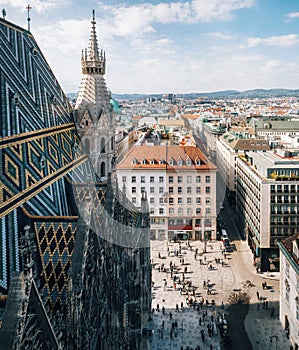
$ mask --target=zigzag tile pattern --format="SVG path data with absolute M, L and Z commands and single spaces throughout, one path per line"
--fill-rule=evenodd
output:
M 3 19 L 0 19 L 0 132 L 0 218 L 1 232 L 0 241 L 1 245 L 0 264 L 0 290 L 6 293 L 12 272 L 20 270 L 19 261 L 18 242 L 19 232 L 24 226 L 22 217 L 18 215 L 18 207 L 23 206 L 31 215 L 44 216 L 59 216 L 70 215 L 65 180 L 65 176 L 71 173 L 71 177 L 77 180 L 84 177 L 86 170 L 89 166 L 74 125 L 70 106 L 67 98 L 63 92 L 35 40 L 31 33 Z

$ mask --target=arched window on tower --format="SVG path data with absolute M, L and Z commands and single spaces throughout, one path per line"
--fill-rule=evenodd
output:
M 106 175 L 106 167 L 105 162 L 102 162 L 101 164 L 100 175 L 101 177 L 105 177 Z
M 90 156 L 90 141 L 87 137 L 85 140 L 85 152 L 87 156 Z
M 104 136 L 101 140 L 101 153 L 106 153 L 105 146 L 105 140 Z
M 114 150 L 114 139 L 112 136 L 111 141 L 111 150 Z

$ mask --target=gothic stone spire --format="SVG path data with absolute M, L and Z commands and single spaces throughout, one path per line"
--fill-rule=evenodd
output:
M 97 38 L 96 31 L 95 10 L 93 10 L 93 17 L 91 22 L 92 26 L 91 31 L 88 50 L 85 50 L 85 52 L 82 52 L 81 65 L 82 63 L 82 74 L 100 74 L 105 75 L 105 70 L 106 62 L 105 53 L 103 50 L 99 51 Z

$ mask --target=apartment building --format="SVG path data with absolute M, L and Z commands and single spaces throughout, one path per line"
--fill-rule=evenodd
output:
M 299 291 L 299 232 L 297 234 L 278 243 L 280 251 L 280 269 L 281 273 L 280 282 L 280 320 L 283 327 L 289 335 L 289 338 L 294 350 L 299 348 L 299 297 L 298 299 Z
M 277 242 L 284 238 L 294 235 L 297 231 L 299 224 L 299 159 L 297 154 L 282 150 L 276 150 L 275 153 L 270 151 L 262 152 L 248 152 L 238 157 L 236 161 L 237 181 L 237 214 L 240 225 L 239 228 L 245 232 L 256 262 L 261 271 L 267 271 L 279 268 L 279 255 Z
M 235 198 L 236 192 L 236 160 L 238 156 L 246 151 L 261 150 L 270 150 L 269 142 L 266 140 L 258 138 L 254 138 L 245 130 L 248 128 L 237 128 L 241 131 L 231 131 L 227 132 L 219 138 L 216 142 L 216 148 L 217 166 L 220 174 L 225 184 L 229 194 L 229 198 Z
M 160 240 L 171 239 L 178 234 L 194 239 L 216 238 L 216 172 L 216 168 L 197 147 L 189 146 L 172 146 L 166 145 L 143 145 L 133 147 L 126 156 L 116 167 L 116 175 L 119 187 L 125 190 L 127 196 L 136 206 L 140 208 L 142 194 L 146 194 L 149 203 L 151 223 L 151 238 Z

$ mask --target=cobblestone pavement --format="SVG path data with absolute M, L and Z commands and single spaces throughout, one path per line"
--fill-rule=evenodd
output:
M 272 344 L 270 340 L 270 336 L 277 336 L 280 350 L 288 350 L 290 346 L 277 317 L 278 313 L 279 285 L 277 274 L 257 274 L 252 265 L 252 257 L 249 249 L 244 241 L 237 241 L 233 242 L 235 250 L 224 257 L 222 250 L 222 244 L 219 240 L 205 244 L 199 241 L 190 241 L 190 247 L 187 242 L 175 243 L 153 241 L 151 249 L 153 271 L 152 276 L 153 285 L 152 290 L 152 303 L 153 313 L 149 326 L 154 332 L 149 338 L 151 350 L 184 349 L 194 350 L 199 346 L 201 350 L 206 349 L 224 349 L 224 345 L 215 321 L 219 315 L 228 315 L 228 298 L 232 292 L 244 291 L 251 297 L 248 315 L 245 320 L 246 331 L 249 337 L 254 350 L 263 349 L 274 349 L 276 338 L 272 337 Z M 188 297 L 198 303 L 204 299 L 203 306 L 199 308 L 187 305 Z M 183 277 L 190 286 L 186 286 L 185 290 L 181 290 Z M 264 280 L 271 288 L 263 290 L 261 285 Z M 208 324 L 213 330 L 213 334 L 208 335 Z M 263 308 L 263 303 L 268 300 L 268 308 Z M 204 281 L 209 283 L 209 289 L 203 285 Z M 259 291 L 261 299 L 257 299 L 256 292 Z M 203 330 L 205 338 L 203 343 L 201 332 Z M 274 316 L 270 316 L 274 306 Z M 238 349 L 235 344 L 231 349 Z M 205 312 L 207 316 L 203 317 Z

